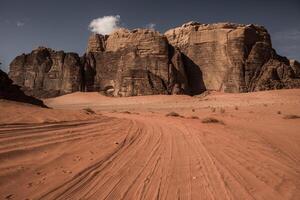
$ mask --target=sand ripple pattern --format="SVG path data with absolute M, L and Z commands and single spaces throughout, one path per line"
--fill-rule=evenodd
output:
M 300 197 L 299 155 L 278 148 L 268 140 L 257 133 L 255 137 L 240 130 L 228 130 L 222 125 L 209 125 L 205 126 L 182 119 L 165 118 L 157 119 L 139 116 L 137 117 L 103 117 L 94 120 L 54 123 L 50 124 L 8 125 L 0 127 L 0 197 L 4 199 L 87 199 L 109 199 L 113 200 L 124 199 L 168 199 L 172 200 L 209 199 L 296 199 Z M 209 126 L 216 126 L 212 130 Z

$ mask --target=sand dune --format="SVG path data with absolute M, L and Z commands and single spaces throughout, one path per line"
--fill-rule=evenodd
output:
M 76 93 L 46 100 L 46 104 L 55 109 L 45 109 L 8 102 L 0 102 L 1 108 L 5 108 L 0 115 L 0 184 L 0 199 L 186 199 L 300 199 L 300 119 L 285 116 L 300 115 L 300 90 L 283 90 L 243 94 L 231 94 L 213 93 L 207 96 L 190 97 L 186 96 L 159 96 L 116 98 L 105 97 L 95 93 Z M 203 118 L 214 118 L 222 123 L 202 123 Z M 89 107 L 97 114 L 88 114 L 81 109 Z M 171 112 L 179 113 L 180 117 L 165 116 Z M 30 111 L 34 111 L 33 117 L 28 117 Z M 13 120 L 13 112 L 18 120 Z

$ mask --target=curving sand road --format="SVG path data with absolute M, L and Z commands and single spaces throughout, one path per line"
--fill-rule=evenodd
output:
M 153 112 L 104 112 L 100 115 L 96 113 L 93 118 L 75 121 L 47 123 L 0 125 L 0 199 L 131 199 L 281 199 L 300 199 L 300 139 L 299 132 L 300 124 L 298 119 L 290 120 L 285 120 L 275 115 L 270 116 L 265 105 L 260 107 L 270 119 L 250 113 L 233 110 L 212 115 L 223 120 L 225 124 L 203 124 L 200 119 L 193 119 L 177 117 L 168 117 L 157 111 Z M 197 115 L 208 115 L 205 110 Z M 259 108 L 250 108 L 257 113 Z

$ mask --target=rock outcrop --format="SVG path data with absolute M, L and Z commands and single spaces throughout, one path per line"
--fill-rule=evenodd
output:
M 292 68 L 295 73 L 296 78 L 297 77 L 300 77 L 300 63 L 298 61 L 294 60 L 289 60 L 289 64 Z
M 84 57 L 85 61 L 85 71 L 87 72 L 86 81 L 91 74 L 95 74 L 94 83 L 87 84 L 86 91 L 94 90 L 99 91 L 103 91 L 107 94 L 115 96 L 128 96 L 143 95 L 184 93 L 188 92 L 187 81 L 184 68 L 182 61 L 180 52 L 168 44 L 166 37 L 155 31 L 144 29 L 138 29 L 130 31 L 126 29 L 120 29 L 105 38 L 100 35 L 92 35 L 87 49 L 89 50 Z M 98 46 L 94 44 L 96 40 L 101 41 Z
M 81 65 L 80 58 L 77 54 L 73 53 L 66 53 L 62 51 L 56 51 L 43 47 L 39 47 L 31 52 L 30 54 L 23 54 L 15 58 L 10 65 L 10 69 L 9 76 L 13 80 L 15 84 L 20 85 L 27 95 L 32 95 L 38 97 L 51 97 L 73 92 L 82 90 L 81 89 L 82 82 L 81 77 L 82 69 Z
M 277 55 L 275 51 L 272 47 L 270 36 L 264 27 L 255 25 L 244 25 L 228 23 L 208 24 L 202 24 L 195 22 L 190 22 L 177 28 L 169 30 L 165 34 L 170 44 L 180 49 L 187 61 L 184 62 L 190 86 L 193 94 L 201 93 L 204 89 L 231 92 L 246 92 L 284 88 L 300 87 L 299 76 L 289 64 L 288 60 Z M 202 82 L 199 77 L 195 74 L 202 74 Z
M 98 34 L 93 34 L 89 37 L 87 49 L 86 51 L 89 52 L 100 52 L 105 50 L 105 43 L 106 37 L 102 35 Z
M 81 57 L 74 53 L 66 53 L 62 51 L 56 51 L 46 48 L 39 48 L 26 55 L 19 56 L 11 63 L 9 77 L 27 93 L 39 97 L 50 97 L 78 91 L 98 91 L 113 96 L 125 96 L 167 94 L 199 94 L 206 90 L 212 90 L 228 92 L 248 92 L 264 90 L 287 88 L 300 88 L 300 64 L 296 61 L 290 61 L 286 58 L 278 55 L 272 47 L 270 35 L 264 27 L 256 25 L 245 25 L 228 23 L 208 24 L 202 24 L 195 22 L 189 22 L 180 27 L 169 30 L 163 35 L 154 30 L 142 29 L 129 30 L 125 29 L 120 29 L 109 35 L 92 34 L 89 39 L 86 53 Z
M 20 88 L 20 86 L 14 85 L 12 80 L 10 79 L 9 78 L 7 74 L 1 70 L 0 71 L 0 99 L 4 99 L 14 101 L 22 102 L 36 105 L 44 107 L 46 107 L 42 101 L 30 96 L 25 95 L 23 91 Z

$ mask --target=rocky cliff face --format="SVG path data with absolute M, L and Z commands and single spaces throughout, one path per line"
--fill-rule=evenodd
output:
M 21 102 L 28 103 L 44 107 L 46 107 L 42 101 L 30 96 L 25 95 L 23 91 L 20 88 L 20 86 L 14 85 L 12 80 L 10 79 L 9 78 L 7 74 L 1 70 L 0 71 L 0 99 L 4 99 L 9 100 Z
M 296 78 L 297 77 L 300 77 L 300 63 L 298 61 L 294 60 L 289 60 L 289 64 L 292 68 L 295 73 Z
M 270 36 L 265 28 L 257 25 L 244 25 L 227 23 L 209 24 L 202 24 L 191 22 L 170 30 L 163 35 L 153 30 L 141 29 L 130 30 L 120 29 L 107 36 L 93 34 L 89 39 L 86 54 L 81 57 L 74 53 L 66 53 L 45 48 L 39 48 L 26 55 L 18 56 L 10 65 L 10 77 L 28 93 L 40 97 L 56 96 L 77 91 L 101 91 L 108 95 L 117 96 L 151 95 L 156 94 L 198 94 L 206 90 L 213 90 L 229 92 L 243 92 L 287 88 L 300 88 L 300 69 L 298 61 L 290 61 L 284 57 L 278 56 L 272 46 Z
M 87 49 L 86 51 L 89 52 L 100 52 L 105 50 L 106 42 L 106 38 L 108 38 L 104 36 L 99 34 L 93 34 L 89 37 Z
M 277 55 L 272 46 L 270 36 L 265 28 L 257 25 L 244 25 L 227 23 L 209 24 L 200 24 L 196 22 L 190 22 L 179 27 L 168 31 L 165 34 L 171 45 L 179 48 L 186 58 L 184 63 L 187 70 L 187 74 L 192 93 L 196 94 L 201 93 L 204 89 L 231 92 L 245 92 L 283 88 L 300 87 L 299 76 L 296 72 L 289 64 L 288 60 Z M 201 79 L 193 74 L 203 75 Z M 199 79 L 204 81 L 199 85 Z
M 62 51 L 54 51 L 50 49 L 41 47 L 28 54 L 23 54 L 15 58 L 10 65 L 10 69 L 9 76 L 13 80 L 15 84 L 20 85 L 25 92 L 29 95 L 33 95 L 37 97 L 51 97 L 73 92 L 81 90 L 82 81 L 81 78 L 82 69 L 80 59 L 78 55 L 73 53 L 66 53 Z
M 88 52 L 84 57 L 86 65 L 87 77 L 91 74 L 95 74 L 94 83 L 87 84 L 86 90 L 91 91 L 89 90 L 103 91 L 107 94 L 115 96 L 126 96 L 181 93 L 188 92 L 187 81 L 180 53 L 176 49 L 169 45 L 166 37 L 155 31 L 143 29 L 138 29 L 131 31 L 124 29 L 120 29 L 107 37 L 104 41 L 104 36 L 98 35 L 93 35 L 89 41 Z M 101 45 L 94 45 L 96 40 L 101 41 Z M 91 78 L 85 77 L 86 80 Z M 100 40 L 94 38 L 101 38 Z M 98 48 L 100 46 L 103 48 Z

